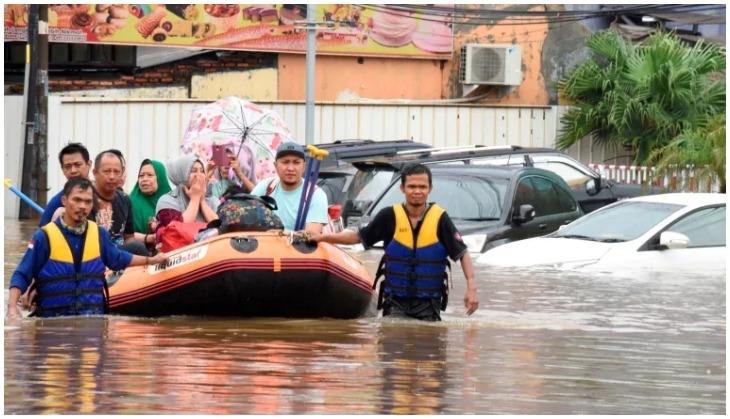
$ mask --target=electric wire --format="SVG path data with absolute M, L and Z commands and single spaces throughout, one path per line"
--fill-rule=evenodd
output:
M 454 24 L 480 26 L 485 24 L 503 26 L 566 23 L 592 19 L 614 17 L 620 14 L 649 14 L 653 13 L 672 14 L 683 14 L 694 12 L 720 10 L 726 9 L 724 4 L 707 5 L 671 5 L 637 6 L 586 12 L 586 11 L 541 11 L 537 12 L 494 10 L 470 10 L 471 14 L 462 14 L 455 12 L 445 12 L 449 9 L 439 9 L 438 13 L 423 11 L 422 6 L 414 5 L 362 5 L 356 5 L 367 10 L 398 16 L 408 16 L 417 20 L 441 23 L 450 23 L 445 20 L 451 20 Z M 528 18 L 519 19 L 511 16 L 528 16 Z M 524 13 L 534 13 L 531 18 Z M 546 12 L 551 14 L 545 16 Z

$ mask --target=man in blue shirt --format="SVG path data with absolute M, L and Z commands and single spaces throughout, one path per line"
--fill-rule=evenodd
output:
M 306 155 L 303 146 L 293 142 L 285 142 L 277 150 L 275 161 L 275 167 L 278 177 L 273 179 L 265 179 L 259 182 L 252 191 L 251 195 L 268 195 L 274 198 L 277 204 L 278 208 L 275 212 L 281 220 L 286 230 L 294 230 L 299 205 L 303 191 L 303 179 Z M 315 186 L 305 224 L 305 232 L 321 233 L 323 225 L 328 224 L 327 205 L 327 198 L 325 193 L 319 188 Z
M 89 153 L 84 145 L 78 142 L 74 142 L 68 144 L 61 149 L 58 156 L 62 171 L 67 180 L 75 178 L 81 178 L 88 179 L 92 164 Z M 59 191 L 48 203 L 39 221 L 39 228 L 50 222 L 56 210 L 62 206 L 61 201 L 63 195 L 63 191 Z
M 62 204 L 65 208 L 64 214 L 54 222 L 48 224 L 34 234 L 24 256 L 12 276 L 9 287 L 8 318 L 20 317 L 17 304 L 20 297 L 35 278 L 38 295 L 38 308 L 41 316 L 47 317 L 63 315 L 100 314 L 105 313 L 105 281 L 104 274 L 106 267 L 117 270 L 132 266 L 164 263 L 168 258 L 163 252 L 151 257 L 133 255 L 116 247 L 112 242 L 107 231 L 87 219 L 93 205 L 93 191 L 89 179 L 74 178 L 66 182 L 63 191 Z

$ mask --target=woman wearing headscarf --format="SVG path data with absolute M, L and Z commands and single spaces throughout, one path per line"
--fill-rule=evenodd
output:
M 135 238 L 141 240 L 148 246 L 154 245 L 155 241 L 154 231 L 157 223 L 155 219 L 157 203 L 162 196 L 171 191 L 171 188 L 167 178 L 167 173 L 164 166 L 161 162 L 148 159 L 142 161 L 138 175 L 138 180 L 129 196 L 132 203 L 133 213 L 133 225 L 135 233 Z
M 168 162 L 167 169 L 169 177 L 175 188 L 158 200 L 156 208 L 156 215 L 160 228 L 175 220 L 186 223 L 197 222 L 208 222 L 218 219 L 216 212 L 218 203 L 211 195 L 206 197 L 207 181 L 204 162 L 195 155 L 187 155 Z

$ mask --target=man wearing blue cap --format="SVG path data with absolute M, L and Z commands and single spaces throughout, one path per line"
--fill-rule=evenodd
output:
M 250 193 L 254 195 L 268 195 L 274 198 L 277 204 L 278 208 L 275 212 L 281 220 L 286 230 L 294 230 L 297 214 L 303 191 L 303 177 L 305 170 L 306 153 L 303 146 L 293 142 L 285 142 L 278 147 L 275 159 L 275 167 L 278 177 L 261 180 Z M 327 207 L 327 196 L 319 187 L 315 187 L 305 224 L 305 232 L 321 233 L 323 225 L 328 224 Z

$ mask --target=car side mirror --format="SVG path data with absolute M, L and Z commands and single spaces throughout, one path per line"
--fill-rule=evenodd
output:
M 599 191 L 600 179 L 591 178 L 585 182 L 585 186 L 587 194 L 593 196 L 591 195 L 596 195 Z
M 517 214 L 513 215 L 512 219 L 516 224 L 520 224 L 531 221 L 535 216 L 535 211 L 533 206 L 529 204 L 522 204 L 519 208 Z
M 661 233 L 659 240 L 659 244 L 657 248 L 660 250 L 675 249 L 683 249 L 688 247 L 690 240 L 686 235 L 679 233 L 670 231 L 666 231 Z

